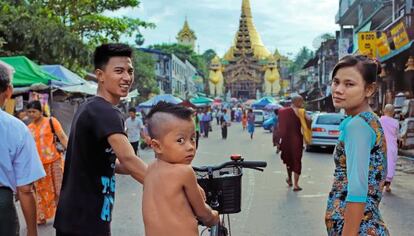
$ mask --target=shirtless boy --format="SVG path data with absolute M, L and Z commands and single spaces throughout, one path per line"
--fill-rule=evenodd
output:
M 151 145 L 155 153 L 156 160 L 148 166 L 144 182 L 143 205 L 143 213 L 146 236 L 199 236 L 198 231 L 197 218 L 207 226 L 211 226 L 217 223 L 219 219 L 218 212 L 211 209 L 204 201 L 202 194 L 199 190 L 195 174 L 190 164 L 194 158 L 196 150 L 195 145 L 195 127 L 191 117 L 192 111 L 184 107 L 167 103 L 160 102 L 152 109 L 148 115 L 148 132 L 151 139 Z

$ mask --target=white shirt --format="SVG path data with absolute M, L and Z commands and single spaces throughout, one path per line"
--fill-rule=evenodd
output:
M 34 139 L 27 126 L 21 121 L 0 109 L 0 186 L 5 186 L 10 188 L 15 192 L 17 186 L 23 186 L 34 182 L 45 176 L 46 174 L 37 151 Z
M 140 131 L 141 131 L 143 127 L 143 123 L 141 119 L 137 117 L 134 118 L 136 119 L 131 119 L 131 117 L 128 117 L 126 120 L 126 126 L 128 138 L 129 142 L 135 142 L 139 141 L 140 137 Z

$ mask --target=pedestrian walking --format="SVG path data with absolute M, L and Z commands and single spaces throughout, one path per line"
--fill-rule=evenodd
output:
M 278 109 L 275 109 L 274 112 L 274 123 L 272 133 L 273 146 L 276 147 L 276 153 L 277 155 L 280 151 L 280 137 L 278 133 L 278 125 L 279 121 L 278 114 Z
M 9 236 L 19 235 L 19 221 L 14 203 L 13 194 L 15 193 L 18 197 L 26 223 L 28 236 L 37 236 L 37 230 L 36 217 L 37 213 L 36 206 L 36 199 L 33 184 L 36 181 L 46 176 L 44 169 L 37 151 L 35 142 L 27 126 L 21 121 L 2 110 L 5 104 L 6 100 L 10 98 L 13 92 L 12 83 L 12 68 L 0 61 L 0 141 L 1 139 L 0 149 L 0 235 Z
M 359 55 L 350 55 L 344 57 L 337 63 L 332 72 L 332 83 L 331 88 L 334 106 L 338 109 L 343 108 L 348 116 L 340 125 L 340 132 L 339 141 L 335 149 L 334 156 L 335 167 L 333 184 L 328 199 L 325 220 L 328 235 L 375 235 L 380 236 L 389 235 L 379 209 L 384 183 L 386 179 L 386 145 L 383 130 L 379 119 L 369 106 L 369 98 L 375 94 L 376 90 L 375 82 L 380 71 L 380 65 L 368 57 Z
M 61 188 L 63 173 L 63 149 L 56 145 L 63 145 L 63 148 L 66 149 L 68 140 L 66 135 L 60 123 L 56 118 L 43 116 L 43 110 L 40 101 L 33 101 L 27 104 L 27 111 L 28 115 L 32 121 L 28 126 L 34 138 L 41 161 L 46 172 L 46 177 L 39 180 L 34 183 L 37 196 L 36 200 L 37 210 L 37 224 L 46 224 L 47 220 L 54 218 Z M 58 139 L 60 144 L 57 143 L 56 136 Z
M 248 133 L 250 134 L 250 138 L 253 139 L 254 132 L 255 128 L 255 116 L 252 109 L 249 109 L 247 115 L 247 125 Z
M 225 110 L 224 108 L 223 113 L 221 117 L 221 129 L 222 139 L 227 139 L 228 131 L 228 126 L 230 125 L 230 121 L 226 108 Z
M 387 104 L 383 110 L 384 115 L 380 117 L 380 122 L 383 129 L 386 141 L 387 153 L 387 174 L 385 184 L 385 192 L 391 192 L 390 186 L 392 181 L 395 174 L 395 170 L 398 157 L 398 142 L 399 124 L 397 120 L 393 118 L 394 116 L 394 106 L 391 104 Z
M 204 111 L 202 115 L 201 123 L 203 132 L 204 133 L 204 137 L 208 138 L 208 136 L 210 129 L 210 125 L 211 117 L 207 111 L 207 109 L 205 110 Z
M 223 115 L 223 113 L 221 109 L 218 109 L 217 116 L 217 125 L 221 125 L 221 119 Z
M 62 188 L 54 224 L 57 236 L 66 235 L 92 235 L 107 236 L 111 235 L 110 226 L 115 196 L 115 173 L 131 175 L 135 179 L 142 184 L 147 166 L 134 152 L 125 132 L 125 123 L 122 113 L 116 106 L 120 101 L 121 97 L 126 97 L 134 80 L 134 69 L 132 65 L 132 48 L 124 44 L 104 44 L 96 48 L 94 55 L 95 74 L 98 81 L 98 87 L 97 96 L 93 97 L 80 105 L 73 119 L 66 158 Z
M 246 115 L 245 111 L 243 111 L 242 116 L 242 125 L 243 131 L 245 131 L 247 126 L 247 113 Z
M 195 135 L 196 141 L 196 149 L 198 149 L 200 134 L 200 122 L 199 117 L 197 113 L 198 112 L 194 110 L 193 113 L 193 119 L 195 127 L 196 137 Z
M 281 159 L 286 166 L 287 174 L 286 182 L 290 188 L 293 186 L 293 191 L 301 191 L 302 189 L 299 185 L 299 181 L 301 173 L 302 165 L 303 143 L 302 124 L 301 120 L 306 120 L 305 123 L 310 123 L 310 117 L 306 116 L 306 113 L 303 108 L 303 99 L 300 95 L 292 96 L 292 102 L 291 106 L 287 108 L 283 108 L 278 111 L 278 127 L 277 134 L 280 139 L 280 143 Z M 293 182 L 292 179 L 292 173 L 293 175 Z
M 128 139 L 134 150 L 135 154 L 138 154 L 139 140 L 140 140 L 141 134 L 143 131 L 143 123 L 141 119 L 136 116 L 136 109 L 132 106 L 129 110 L 129 116 L 126 120 L 125 123 Z

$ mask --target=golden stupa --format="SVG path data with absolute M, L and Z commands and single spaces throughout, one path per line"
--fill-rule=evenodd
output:
M 239 29 L 235 36 L 233 44 L 224 56 L 224 59 L 230 61 L 235 59 L 235 53 L 240 52 L 237 54 L 242 54 L 248 52 L 251 47 L 254 57 L 257 59 L 265 59 L 271 55 L 271 54 L 265 47 L 262 41 L 260 36 L 255 27 L 253 22 L 253 18 L 251 13 L 250 0 L 243 0 L 242 5 L 242 12 L 240 22 Z
M 223 75 L 224 81 L 222 90 L 220 84 L 214 85 L 215 79 L 210 79 L 210 94 L 218 93 L 229 94 L 233 97 L 244 99 L 256 98 L 259 93 L 264 95 L 273 96 L 278 94 L 280 90 L 280 77 L 277 66 L 277 61 L 265 47 L 254 25 L 249 0 L 242 0 L 241 15 L 239 21 L 239 27 L 234 39 L 233 44 L 225 54 L 222 60 Z M 212 75 L 218 76 L 214 73 L 209 73 Z M 209 71 L 214 72 L 211 67 Z

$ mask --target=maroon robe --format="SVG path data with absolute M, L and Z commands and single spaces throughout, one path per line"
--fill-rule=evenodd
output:
M 301 163 L 303 148 L 303 136 L 301 130 L 301 124 L 299 119 L 292 108 L 284 108 L 279 110 L 278 135 L 281 140 L 280 148 L 281 152 L 281 158 L 290 170 L 300 175 L 301 173 Z

